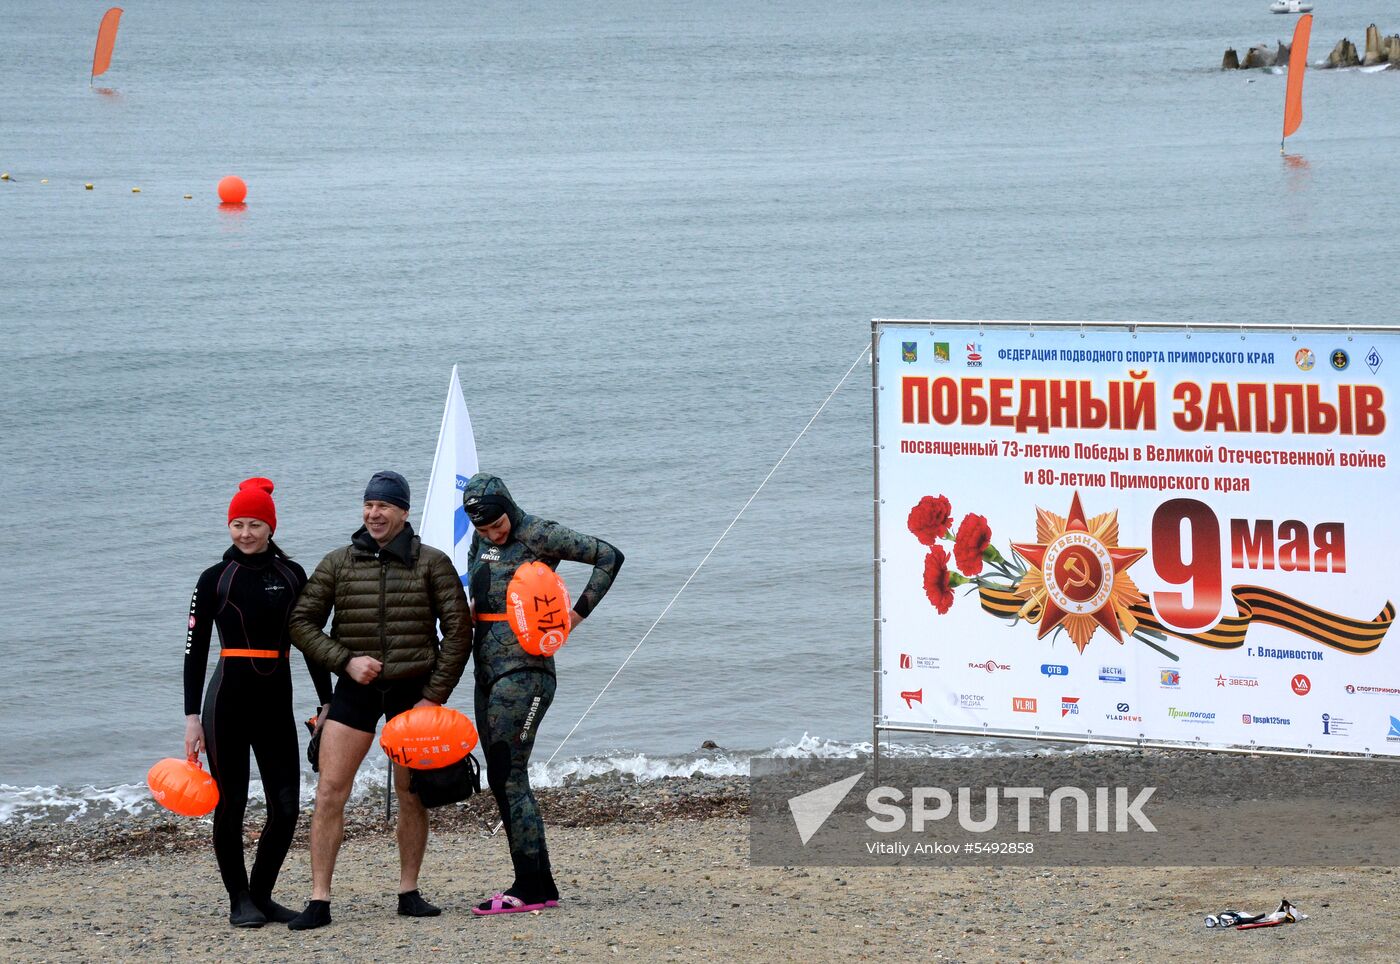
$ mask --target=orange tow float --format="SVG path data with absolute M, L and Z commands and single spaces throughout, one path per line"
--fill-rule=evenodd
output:
M 523 649 L 532 655 L 551 656 L 565 644 L 570 630 L 571 602 L 567 588 L 556 572 L 542 562 L 534 561 L 520 565 L 506 589 L 506 618 Z

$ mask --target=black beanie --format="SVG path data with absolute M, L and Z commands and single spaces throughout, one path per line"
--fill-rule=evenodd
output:
M 408 483 L 401 474 L 391 471 L 379 471 L 371 478 L 365 490 L 363 501 L 382 501 L 399 507 L 407 511 L 410 507 L 410 491 Z
M 497 494 L 490 494 L 479 496 L 473 494 L 464 496 L 464 508 L 466 513 L 474 526 L 479 527 L 492 524 L 508 511 L 508 503 L 505 497 Z

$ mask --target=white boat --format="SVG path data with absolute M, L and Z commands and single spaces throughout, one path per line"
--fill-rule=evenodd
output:
M 1311 12 L 1313 8 L 1313 4 L 1304 0 L 1276 0 L 1268 7 L 1273 14 L 1299 14 Z

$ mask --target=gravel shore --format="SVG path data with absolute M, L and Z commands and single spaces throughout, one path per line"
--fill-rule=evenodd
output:
M 509 862 L 503 836 L 488 837 L 496 818 L 489 796 L 435 813 L 422 882 L 425 895 L 445 908 L 439 919 L 409 920 L 394 916 L 397 850 L 381 809 L 354 810 L 337 873 L 332 926 L 301 935 L 276 926 L 244 931 L 230 928 L 205 824 L 160 817 L 75 824 L 0 826 L 0 856 L 6 869 L 0 908 L 0 958 L 11 961 L 206 960 L 396 961 L 426 958 L 473 961 L 553 959 L 674 961 L 924 959 L 946 961 L 1128 960 L 1257 961 L 1392 961 L 1400 957 L 1400 923 L 1393 911 L 1395 876 L 1390 868 L 1027 868 L 755 868 L 748 865 L 747 780 L 732 778 L 599 783 L 540 792 L 564 903 L 547 912 L 475 920 L 470 905 L 508 882 Z M 1214 932 L 1202 927 L 1202 915 L 1228 907 L 1268 911 L 1285 895 L 1312 917 L 1297 925 L 1250 932 Z M 309 879 L 304 818 L 277 892 L 283 903 L 299 906 Z

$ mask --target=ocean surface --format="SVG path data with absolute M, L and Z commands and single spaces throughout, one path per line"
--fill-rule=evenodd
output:
M 1223 49 L 1289 37 L 1294 18 L 1269 15 L 1266 0 L 947 2 L 325 2 L 135 0 L 126 6 L 111 70 L 92 87 L 84 80 L 103 3 L 33 0 L 7 4 L 0 39 L 0 210 L 4 519 L 0 532 L 0 820 L 99 815 L 146 806 L 142 779 L 151 762 L 182 749 L 181 666 L 188 598 L 197 575 L 226 548 L 225 507 L 240 478 L 260 473 L 276 480 L 280 543 L 309 569 L 357 527 L 362 486 L 375 469 L 396 468 L 424 493 L 451 366 L 458 364 L 484 467 L 505 477 L 525 509 L 614 541 L 628 558 L 617 585 L 559 658 L 560 687 L 535 753 L 542 763 L 583 713 L 868 343 L 871 317 L 1361 324 L 1395 322 L 1400 168 L 1400 71 L 1309 73 L 1303 129 L 1278 153 L 1284 75 L 1218 71 Z M 541 778 L 744 771 L 749 753 L 847 753 L 870 739 L 872 542 L 869 369 L 861 363 Z M 1329 0 L 1315 12 L 1312 60 L 1374 23 L 1400 32 L 1400 11 L 1388 0 Z M 228 172 L 248 180 L 246 209 L 220 209 L 213 187 Z M 294 663 L 299 714 L 315 703 L 305 672 Z M 983 752 L 950 739 L 919 752 Z

